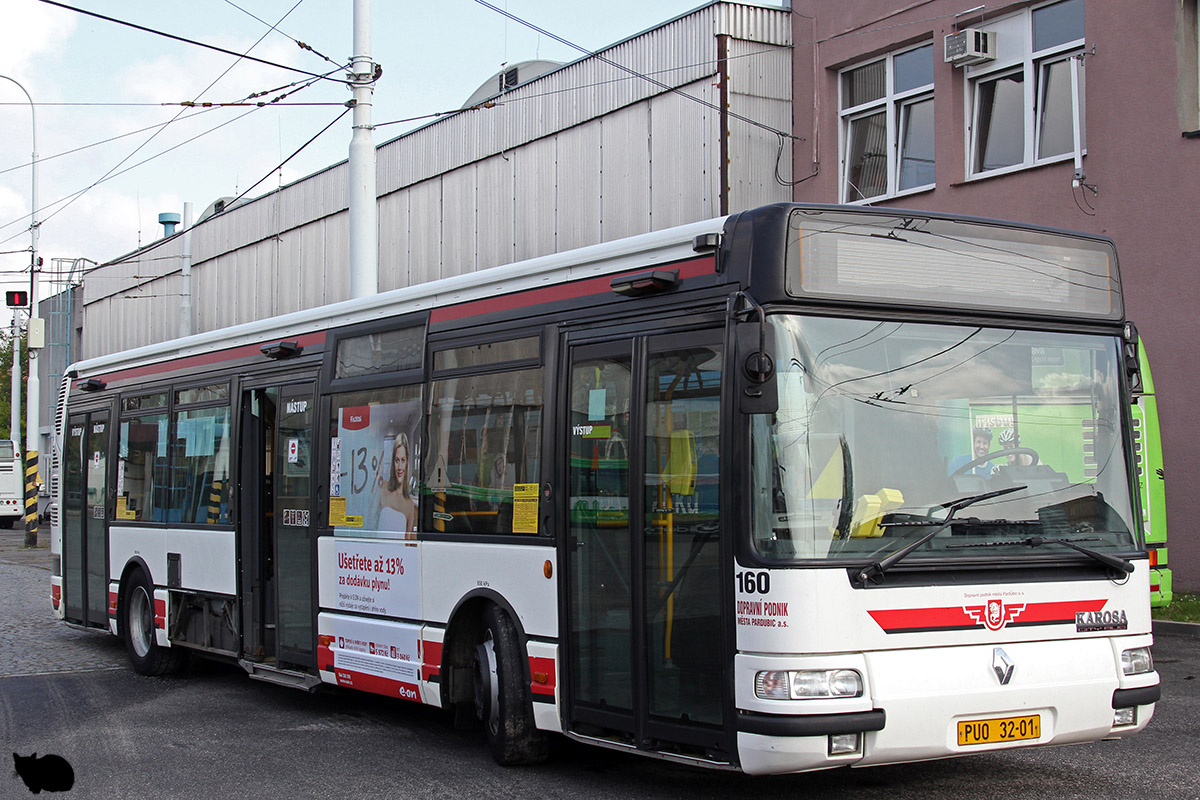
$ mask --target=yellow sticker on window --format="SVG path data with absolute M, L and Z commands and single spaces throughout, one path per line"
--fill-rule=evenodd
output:
M 116 512 L 116 519 L 121 520 L 133 520 L 137 518 L 136 511 L 127 508 L 128 499 L 125 495 L 117 497 Z
M 526 483 L 513 485 L 513 533 L 532 534 L 538 534 L 539 483 Z
M 331 526 L 346 526 L 346 497 L 332 496 L 329 499 L 329 522 Z

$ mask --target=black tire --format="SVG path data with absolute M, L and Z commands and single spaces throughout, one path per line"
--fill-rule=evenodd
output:
M 545 733 L 537 729 L 533 719 L 532 702 L 524 665 L 524 650 L 518 638 L 515 626 L 507 614 L 491 604 L 485 612 L 482 639 L 475 648 L 474 669 L 474 694 L 476 715 L 482 724 L 494 761 L 503 766 L 540 763 L 549 756 L 549 741 Z
M 186 666 L 189 652 L 179 647 L 163 647 L 156 642 L 153 585 L 142 569 L 136 569 L 127 578 L 120 594 L 118 619 L 119 631 L 124 641 L 128 657 L 135 672 L 149 676 L 163 675 L 178 672 Z
M 16 518 L 9 517 L 7 518 L 0 519 L 0 528 L 7 529 L 12 529 L 16 521 Z

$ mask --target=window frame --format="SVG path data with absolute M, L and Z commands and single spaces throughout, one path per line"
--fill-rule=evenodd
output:
M 427 507 L 424 503 L 426 494 L 431 492 L 429 471 L 437 456 L 433 450 L 433 426 L 438 418 L 434 410 L 438 384 L 451 380 L 482 378 L 510 373 L 536 371 L 540 373 L 542 403 L 540 410 L 538 441 L 536 448 L 538 456 L 538 485 L 545 485 L 554 471 L 553 458 L 548 458 L 552 444 L 545 432 L 551 416 L 553 370 L 548 365 L 548 335 L 544 326 L 522 327 L 464 336 L 457 334 L 435 337 L 433 341 L 427 341 L 427 364 L 429 368 L 423 399 L 423 454 L 419 476 L 419 492 L 422 499 L 420 539 L 462 542 L 508 542 L 528 544 L 553 542 L 553 532 L 544 522 L 544 509 L 539 510 L 537 532 L 473 531 L 436 531 L 427 523 L 426 514 L 432 514 L 435 507 L 431 498 Z M 537 341 L 537 356 L 495 360 L 475 365 L 434 368 L 436 353 L 452 350 L 530 339 Z
M 360 525 L 338 525 L 332 520 L 326 500 L 324 523 L 321 535 L 329 535 L 341 538 L 366 538 L 384 540 L 399 540 L 417 538 L 420 529 L 420 502 L 423 456 L 428 447 L 425 437 L 428 382 L 422 381 L 394 381 L 366 389 L 353 389 L 323 394 L 318 414 L 324 414 L 324 422 L 315 424 L 315 436 L 328 425 L 328 435 L 323 437 L 322 448 L 318 465 L 319 479 L 327 497 L 338 496 L 348 501 L 350 495 L 344 491 L 335 496 L 330 474 L 332 457 L 331 444 L 334 437 L 340 437 L 340 418 L 343 410 L 363 405 L 349 403 L 348 400 L 358 400 L 367 395 L 383 396 L 392 394 L 388 402 L 367 403 L 368 408 L 393 407 L 412 402 L 418 408 L 414 430 L 422 435 L 418 438 L 405 432 L 408 437 L 408 476 L 416 478 L 417 494 L 415 501 L 418 523 L 414 532 L 411 526 L 406 530 L 371 528 Z M 353 509 L 347 504 L 346 512 L 361 510 L 356 505 Z M 405 393 L 415 390 L 415 397 L 405 397 Z M 399 373 L 384 373 L 393 376 Z
M 1075 160 L 1079 169 L 1086 152 L 1085 82 L 1082 66 L 1086 45 L 1086 7 L 1084 13 L 1084 36 L 1034 51 L 1034 17 L 1037 11 L 1072 0 L 1054 0 L 1054 2 L 1032 5 L 1012 15 L 996 20 L 993 26 L 1019 20 L 1010 30 L 999 30 L 998 39 L 1007 33 L 1010 40 L 1017 29 L 1022 39 L 1015 45 L 1017 55 L 966 68 L 966 120 L 965 175 L 968 181 L 988 178 L 1045 165 Z M 986 170 L 980 165 L 981 149 L 981 85 L 1018 73 L 1022 78 L 1022 157 L 1020 162 Z M 1045 77 L 1050 66 L 1066 61 L 1071 82 L 1071 107 L 1067 110 L 1072 122 L 1072 147 L 1067 151 L 1043 156 L 1041 152 L 1045 103 Z M 997 43 L 1001 53 L 1005 52 L 1005 43 Z
M 905 132 L 901 123 L 905 110 L 925 100 L 935 101 L 936 80 L 901 91 L 895 91 L 895 59 L 923 48 L 929 48 L 931 67 L 934 63 L 934 44 L 928 40 L 853 64 L 838 71 L 839 140 L 839 175 L 838 194 L 839 202 L 847 204 L 868 204 L 880 200 L 928 191 L 936 187 L 936 174 L 934 181 L 907 188 L 900 188 L 900 177 L 903 164 L 902 155 L 905 149 Z M 849 149 L 853 141 L 852 133 L 854 126 L 881 112 L 885 113 L 886 189 L 882 194 L 860 197 L 861 191 L 850 183 Z M 878 62 L 884 62 L 884 91 L 882 96 L 853 106 L 845 107 L 845 78 L 849 73 Z
M 150 387 L 141 387 L 121 394 L 117 403 L 113 430 L 114 448 L 110 475 L 115 498 L 123 496 L 116 492 L 117 476 L 122 470 L 121 440 L 123 424 L 142 417 L 161 415 L 166 417 L 166 454 L 163 467 L 168 477 L 167 483 L 157 489 L 171 499 L 174 488 L 174 470 L 182 464 L 176 463 L 175 454 L 179 413 L 223 408 L 228 411 L 227 423 L 230 448 L 235 446 L 233 387 L 230 376 L 219 376 L 212 378 L 198 378 Z M 117 502 L 106 511 L 110 524 L 185 529 L 207 531 L 232 529 L 234 525 L 232 507 L 227 520 L 208 523 L 188 522 L 151 519 L 124 519 L 118 516 Z M 228 396 L 224 398 L 212 398 L 194 402 L 177 402 L 179 393 L 192 389 L 225 386 Z M 164 394 L 166 401 L 161 405 L 142 407 L 139 401 Z M 232 497 L 233 466 L 232 462 L 225 465 L 230 487 L 228 497 Z M 171 506 L 168 502 L 162 509 L 169 514 Z M 71 413 L 83 413 L 73 409 Z
M 428 372 L 427 368 L 430 345 L 429 316 L 428 310 L 386 319 L 351 325 L 331 331 L 320 374 L 319 394 L 322 396 L 426 381 Z M 345 340 L 423 325 L 422 362 L 420 366 L 388 372 L 342 377 L 336 377 L 337 355 L 340 344 Z

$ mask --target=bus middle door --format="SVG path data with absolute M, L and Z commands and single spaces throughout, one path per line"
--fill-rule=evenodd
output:
M 241 517 L 240 522 L 243 613 L 243 665 L 256 676 L 274 680 L 270 672 L 315 673 L 313 535 L 314 526 L 313 427 L 316 418 L 313 382 L 245 388 L 242 399 L 241 420 Z

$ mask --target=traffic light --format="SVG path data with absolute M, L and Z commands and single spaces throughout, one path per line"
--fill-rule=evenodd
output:
M 6 292 L 6 303 L 9 308 L 23 308 L 29 306 L 29 291 L 25 290 L 10 290 Z

